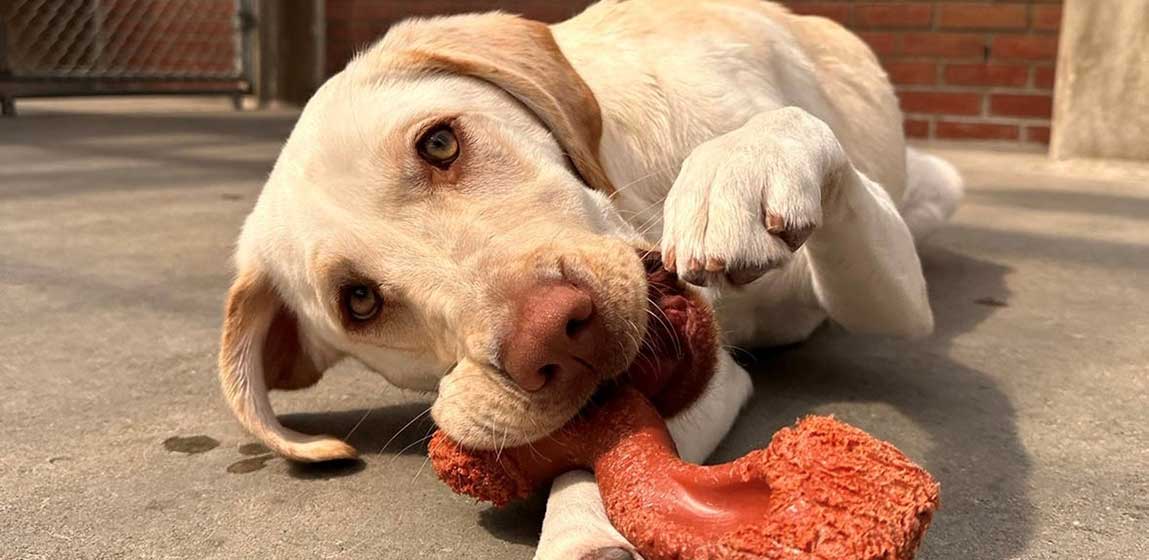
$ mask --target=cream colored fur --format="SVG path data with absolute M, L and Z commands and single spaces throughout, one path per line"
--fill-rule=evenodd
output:
M 497 343 L 509 330 L 515 294 L 541 281 L 562 279 L 589 290 L 619 343 L 609 369 L 619 369 L 634 356 L 646 322 L 645 283 L 633 247 L 658 247 L 692 281 L 705 282 L 728 342 L 746 347 L 800 341 L 828 317 L 854 331 L 923 336 L 933 325 L 913 235 L 933 230 L 952 212 L 961 193 L 960 177 L 943 161 L 906 150 L 894 93 L 872 54 L 857 38 L 827 19 L 795 16 L 775 4 L 753 0 L 631 0 L 599 3 L 575 18 L 549 28 L 505 15 L 462 16 L 403 23 L 323 86 L 305 108 L 241 234 L 237 252 L 238 279 L 231 293 L 220 361 L 225 396 L 245 427 L 277 452 L 301 461 L 352 456 L 355 450 L 334 438 L 299 435 L 278 424 L 266 390 L 307 387 L 332 363 L 351 355 L 402 388 L 439 392 L 432 413 L 443 430 L 471 445 L 491 447 L 524 443 L 545 435 L 575 414 L 599 380 L 575 382 L 529 394 L 501 376 Z M 603 546 L 628 546 L 606 521 L 592 478 L 573 472 L 554 484 L 537 556 L 544 560 L 574 560 Z M 673 437 L 687 460 L 702 461 L 717 446 L 751 392 L 750 377 L 725 354 L 704 396 L 670 422 Z M 462 132 L 462 154 L 448 173 L 427 169 L 411 150 L 419 130 L 437 119 L 450 119 Z M 382 315 L 365 328 L 349 329 L 339 318 L 338 287 L 350 277 L 370 279 L 386 301 Z M 788 229 L 814 229 L 796 253 L 765 228 L 768 214 L 780 217 Z M 724 283 L 727 273 L 766 274 L 742 289 Z

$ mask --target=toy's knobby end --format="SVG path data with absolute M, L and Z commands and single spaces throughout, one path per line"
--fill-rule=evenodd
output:
M 437 476 L 455 492 L 491 503 L 497 507 L 501 507 L 514 500 L 525 498 L 531 494 L 533 487 L 508 456 L 499 457 L 494 451 L 465 450 L 456 442 L 447 437 L 442 431 L 437 431 L 432 437 L 428 449 L 430 459 Z

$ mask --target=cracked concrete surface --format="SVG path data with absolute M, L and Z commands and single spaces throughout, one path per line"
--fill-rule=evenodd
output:
M 428 397 L 401 392 L 353 364 L 341 365 L 312 390 L 275 395 L 277 410 L 297 429 L 350 435 L 363 461 L 303 467 L 270 456 L 241 431 L 222 405 L 215 383 L 215 356 L 222 299 L 230 279 L 229 249 L 295 116 L 291 112 L 229 113 L 224 101 L 127 99 L 22 102 L 20 118 L 0 120 L 0 400 L 4 451 L 0 456 L 0 558 L 530 558 L 542 515 L 541 499 L 496 511 L 450 494 L 425 465 L 423 439 L 432 426 L 423 416 L 382 446 L 427 407 Z M 919 557 L 929 559 L 1149 558 L 1149 280 L 1149 171 L 1142 167 L 1092 163 L 1056 164 L 1037 154 L 989 146 L 933 146 L 964 170 L 969 196 L 952 224 L 922 248 L 939 329 L 922 342 L 852 336 L 828 326 L 802 346 L 740 354 L 756 376 L 757 394 L 716 457 L 724 461 L 767 443 L 774 430 L 809 412 L 832 413 L 894 443 L 929 469 L 943 484 L 943 504 Z

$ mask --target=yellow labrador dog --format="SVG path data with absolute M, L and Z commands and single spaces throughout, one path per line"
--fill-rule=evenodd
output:
M 602 380 L 618 375 L 637 354 L 649 320 L 645 274 L 634 248 L 661 248 L 664 265 L 697 286 L 716 309 L 725 342 L 745 347 L 800 341 L 827 317 L 853 331 L 918 336 L 930 333 L 933 321 L 914 240 L 946 220 L 961 196 L 961 179 L 949 164 L 906 148 L 895 94 L 873 55 L 859 39 L 827 19 L 795 16 L 780 6 L 754 0 L 633 0 L 603 2 L 554 27 L 497 12 L 401 23 L 318 90 L 298 121 L 241 233 L 223 333 L 219 372 L 227 400 L 244 427 L 275 451 L 298 461 L 318 461 L 355 456 L 355 449 L 332 437 L 299 434 L 280 425 L 270 405 L 267 390 L 310 387 L 334 363 L 350 355 L 403 388 L 437 392 L 432 415 L 452 438 L 477 448 L 522 444 L 546 436 L 576 414 Z M 591 475 L 573 472 L 555 481 L 536 558 L 545 559 L 630 558 L 626 542 L 607 522 Z M 753 389 L 747 373 L 725 354 L 702 396 L 669 423 L 684 458 L 700 462 L 716 447 Z

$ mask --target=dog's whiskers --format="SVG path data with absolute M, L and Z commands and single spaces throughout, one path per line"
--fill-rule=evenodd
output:
M 730 350 L 735 351 L 746 356 L 751 360 L 757 362 L 757 356 L 753 352 L 748 349 L 736 345 L 730 344 L 724 344 L 723 347 Z
M 396 453 L 394 457 L 389 461 L 393 462 L 401 456 L 407 451 L 416 446 L 432 438 L 434 434 L 428 434 L 409 444 Z
M 648 302 L 657 310 L 657 314 L 647 308 L 648 313 L 655 317 L 666 330 L 669 335 L 674 346 L 676 356 L 682 356 L 682 348 L 678 333 L 663 309 L 660 307 L 648 296 Z
M 433 407 L 429 406 L 424 410 L 410 420 L 391 437 L 380 449 L 379 454 L 381 455 L 394 440 L 398 438 L 400 434 L 401 434 L 430 412 Z
M 662 211 L 656 211 L 652 213 L 651 217 L 646 220 L 639 226 L 635 228 L 638 234 L 645 239 L 650 230 L 656 225 L 658 224 L 658 220 L 662 218 Z M 648 210 L 653 209 L 654 205 L 662 204 L 665 200 L 664 198 L 657 201 L 650 206 Z
M 505 427 L 504 426 L 502 439 L 500 443 L 496 449 L 496 454 L 495 458 L 496 462 L 499 461 L 502 452 L 506 445 L 506 439 L 508 435 L 509 428 Z
M 554 437 L 554 432 L 552 432 L 547 434 L 545 437 L 553 442 L 560 447 L 566 449 L 570 448 L 560 440 Z M 536 431 L 541 431 L 537 423 L 533 417 L 527 416 L 528 420 L 535 426 Z M 550 459 L 540 453 L 540 455 L 550 461 Z M 581 411 L 575 413 L 577 418 L 581 412 Z
M 427 455 L 417 471 L 411 479 L 413 483 L 418 477 L 429 461 L 431 456 L 431 452 L 428 452 Z M 433 436 L 434 426 L 431 426 L 426 433 L 424 440 Z
M 657 216 L 661 214 L 655 210 L 659 210 L 658 206 L 664 203 L 666 196 L 665 195 L 656 198 L 640 210 L 630 212 L 631 216 L 637 217 L 653 211 L 652 216 Z
M 652 347 L 650 343 L 644 338 L 639 340 L 638 335 L 639 329 L 636 323 L 629 319 L 625 320 L 630 326 L 633 331 L 627 330 L 623 331 L 625 335 L 629 337 L 634 344 L 637 350 L 635 360 L 643 360 L 645 364 L 652 368 L 656 368 L 656 364 L 652 358 L 644 353 L 643 350 L 650 350 L 652 355 L 656 353 L 656 349 Z M 622 373 L 627 374 L 630 368 L 629 367 Z M 621 351 L 623 346 L 619 343 Z
M 532 454 L 534 456 L 543 460 L 547 462 L 551 462 L 553 460 L 551 458 L 542 453 L 534 446 L 532 442 L 528 441 L 526 445 L 528 449 Z
M 639 177 L 619 187 L 616 187 L 614 192 L 608 198 L 612 201 L 621 193 L 627 189 L 632 188 L 641 182 L 671 170 L 672 166 L 667 164 L 649 173 Z
M 357 422 L 347 433 L 343 438 L 344 441 L 350 440 L 351 437 L 355 432 L 363 423 L 368 417 L 372 411 L 372 409 L 367 409 L 362 416 Z

